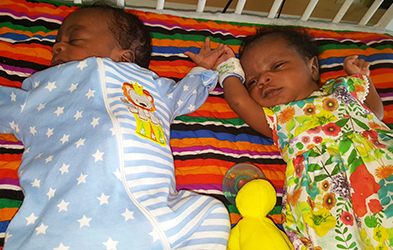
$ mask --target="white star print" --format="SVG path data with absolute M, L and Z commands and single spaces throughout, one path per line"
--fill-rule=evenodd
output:
M 188 91 L 189 87 L 188 85 L 184 85 L 183 87 L 183 91 Z
M 36 109 L 39 111 L 40 111 L 45 108 L 45 105 L 47 104 L 40 104 L 38 108 Z
M 115 135 L 115 129 L 114 128 L 110 128 L 112 129 L 108 129 L 112 132 L 112 135 Z
M 21 111 L 23 111 L 26 105 L 27 104 L 23 104 L 22 106 L 21 104 Z
M 196 94 L 197 94 L 197 90 L 196 89 L 191 93 Z
M 129 211 L 126 207 L 126 210 L 123 214 L 122 212 L 122 216 L 126 217 L 125 218 L 125 222 L 126 221 L 130 219 L 134 219 L 134 215 L 133 217 L 134 211 Z
M 35 128 L 35 125 L 34 127 L 30 127 L 30 133 L 34 135 L 35 135 L 36 131 L 37 132 Z
M 40 226 L 35 229 L 37 231 L 36 235 L 41 234 L 46 234 L 46 228 L 47 230 L 48 226 L 46 226 L 42 223 Z
M 70 247 L 62 245 L 64 244 L 62 243 L 60 243 L 59 247 L 52 249 L 55 250 L 68 250 Z
M 71 135 L 66 135 L 64 134 L 61 140 L 60 138 L 60 141 L 62 141 L 62 145 L 63 144 L 68 141 L 69 141 L 69 136 Z
M 78 185 L 82 183 L 86 183 L 86 179 L 87 175 L 83 175 L 81 172 L 81 175 L 77 178 L 78 182 Z
M 54 197 L 56 190 L 57 189 L 52 189 L 51 187 L 48 193 L 47 192 L 48 200 L 49 200 L 53 197 Z
M 35 181 L 30 183 L 32 184 L 32 187 L 40 187 L 40 180 L 35 179 Z
M 153 227 L 153 231 L 148 234 L 153 237 L 153 242 L 154 242 L 159 239 L 159 238 L 158 234 L 154 228 Z
M 13 123 L 9 123 L 11 128 L 11 129 L 16 130 L 14 131 L 18 133 L 20 130 L 17 124 L 16 125 L 14 121 L 11 122 Z
M 121 173 L 119 169 L 117 168 L 115 172 L 112 173 L 117 177 L 117 179 L 121 180 Z
M 67 207 L 69 203 L 70 202 L 66 202 L 63 200 L 62 199 L 61 203 L 60 203 L 57 205 L 59 209 L 58 213 L 59 212 L 64 211 L 68 211 L 67 208 Z
M 12 236 L 10 233 L 6 232 L 5 235 L 5 242 L 7 242 L 7 239 L 11 238 Z
M 16 96 L 13 91 L 11 95 L 10 94 L 11 100 L 12 101 L 16 101 Z
M 174 98 L 173 97 L 173 93 L 169 93 L 171 94 L 167 94 L 167 97 L 170 99 Z
M 84 215 L 83 215 L 82 219 L 77 220 L 80 224 L 80 228 L 84 227 L 82 226 L 86 226 L 90 227 L 89 223 L 92 218 L 88 218 Z
M 70 88 L 68 89 L 71 93 L 75 90 L 77 89 L 78 84 L 79 83 L 75 84 L 72 83 Z
M 96 198 L 100 201 L 100 205 L 106 204 L 110 204 L 108 202 L 108 200 L 110 196 L 103 195 L 105 194 L 103 192 L 100 197 L 98 197 Z
M 191 104 L 190 105 L 188 108 L 190 112 L 194 111 L 195 110 L 195 106 Z
M 82 71 L 86 66 L 87 68 L 87 62 L 85 61 L 80 61 L 77 67 L 78 69 L 79 67 Z
M 90 124 L 94 127 L 93 128 L 100 123 L 98 122 L 100 118 L 93 118 L 93 120 Z
M 53 160 L 53 156 L 55 155 L 51 155 L 45 159 L 45 163 L 47 163 Z
M 61 171 L 61 174 L 68 173 L 69 172 L 68 169 L 70 165 L 66 165 L 64 162 L 62 166 L 59 170 Z
M 158 80 L 157 82 L 160 87 L 162 86 L 162 84 L 161 80 Z
M 82 118 L 82 112 L 84 111 L 77 111 L 77 112 L 74 116 L 76 121 L 77 120 L 80 118 Z
M 181 106 L 183 102 L 183 101 L 180 100 L 177 102 L 178 106 Z
M 90 99 L 90 97 L 94 97 L 95 90 L 92 90 L 90 88 L 88 92 L 85 96 L 89 97 L 87 98 Z
M 34 214 L 33 212 L 30 216 L 25 218 L 27 221 L 27 222 L 26 226 L 30 224 L 34 224 L 35 222 L 38 217 L 34 215 Z
M 48 82 L 48 84 L 45 88 L 49 90 L 50 92 L 54 89 L 58 87 L 55 86 L 55 82 Z
M 58 115 L 56 116 L 58 116 L 63 113 L 64 113 L 64 107 L 58 107 L 56 111 L 54 113 Z
M 96 153 L 92 155 L 95 159 L 95 162 L 100 161 L 98 160 L 103 161 L 102 155 L 103 157 L 104 152 L 101 152 L 97 149 Z
M 53 131 L 54 129 L 53 128 L 51 129 L 48 128 L 48 130 L 46 134 L 48 137 L 49 138 L 52 134 L 53 136 Z
M 83 145 L 84 147 L 84 143 L 86 139 L 83 139 L 81 138 L 74 144 L 78 145 L 75 147 L 79 148 L 78 147 Z
M 38 87 L 40 82 L 38 82 L 40 81 L 36 82 L 35 81 L 34 88 Z
M 116 246 L 118 243 L 118 241 L 113 241 L 110 236 L 107 242 L 103 242 L 103 243 L 106 247 L 106 250 L 117 250 Z
M 44 153 L 40 153 L 34 158 L 36 159 L 40 158 L 43 154 Z

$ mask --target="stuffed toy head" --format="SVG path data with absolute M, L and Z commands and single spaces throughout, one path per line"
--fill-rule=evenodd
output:
M 276 192 L 272 185 L 267 181 L 263 179 L 255 179 L 245 184 L 239 191 L 236 197 L 236 206 L 240 213 L 244 217 L 251 217 L 256 218 L 265 217 L 274 207 L 276 203 Z

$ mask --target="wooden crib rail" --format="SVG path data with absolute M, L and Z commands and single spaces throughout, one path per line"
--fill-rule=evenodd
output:
M 374 0 L 370 7 L 359 22 L 353 24 L 362 27 L 368 27 L 374 28 L 380 32 L 385 30 L 390 34 L 393 30 L 393 4 L 389 7 L 376 24 L 368 25 L 368 23 L 378 9 L 384 1 L 390 1 L 388 0 Z M 349 23 L 342 20 L 344 16 L 348 10 L 354 2 L 354 0 L 343 0 L 341 7 L 337 12 L 333 19 L 329 20 L 322 20 L 325 22 L 329 22 L 333 24 Z M 280 8 L 286 0 L 274 0 L 269 12 L 267 13 L 261 13 L 260 15 L 270 20 L 277 19 Z M 320 0 L 309 0 L 308 4 L 302 15 L 298 17 L 294 17 L 303 22 L 310 20 L 310 17 L 313 12 L 319 1 Z M 234 12 L 235 14 L 240 15 L 244 14 L 243 12 L 246 0 L 238 0 Z M 205 10 L 206 0 L 198 0 L 195 11 L 198 13 L 206 12 Z M 157 0 L 156 4 L 153 8 L 159 11 L 164 9 L 165 4 L 165 0 Z M 117 4 L 121 6 L 125 6 L 125 0 L 112 0 L 117 2 Z M 76 3 L 82 3 L 82 0 L 72 0 Z M 152 8 L 152 6 L 145 5 L 140 7 Z M 335 0 L 331 0 L 332 2 Z

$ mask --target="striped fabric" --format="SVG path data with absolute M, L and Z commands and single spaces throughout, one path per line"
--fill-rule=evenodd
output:
M 282 223 L 281 210 L 281 199 L 284 182 L 285 165 L 270 139 L 263 138 L 243 123 L 228 106 L 223 97 L 222 89 L 217 87 L 202 107 L 190 115 L 179 117 L 171 127 L 171 144 L 175 158 L 177 189 L 190 189 L 211 194 L 224 201 L 221 185 L 225 172 L 236 163 L 249 162 L 259 167 L 276 188 L 278 200 L 276 206 L 270 214 L 276 223 Z M 71 12 L 80 7 L 72 4 L 57 3 L 32 0 L 0 0 L 0 84 L 19 87 L 24 79 L 34 72 L 48 67 L 51 56 L 51 48 L 61 21 Z M 186 51 L 197 53 L 205 38 L 209 36 L 212 42 L 212 47 L 216 47 L 220 43 L 227 43 L 237 52 L 243 37 L 253 33 L 257 27 L 264 27 L 264 25 L 247 23 L 230 22 L 185 18 L 177 16 L 163 15 L 147 12 L 134 11 L 144 21 L 152 35 L 153 53 L 150 69 L 154 70 L 158 75 L 178 79 L 182 78 L 194 64 L 182 54 Z M 393 39 L 391 35 L 383 34 L 328 30 L 309 28 L 308 32 L 315 37 L 323 52 L 320 58 L 322 81 L 343 75 L 342 62 L 347 55 L 357 54 L 371 63 L 371 76 L 383 101 L 385 109 L 385 122 L 393 129 Z M 2 135 L 0 141 L 0 241 L 4 235 L 6 227 L 22 198 L 22 193 L 18 192 L 17 175 L 16 171 L 21 157 L 21 145 L 12 138 Z M 227 206 L 231 213 L 233 223 L 240 219 L 235 207 L 226 202 Z

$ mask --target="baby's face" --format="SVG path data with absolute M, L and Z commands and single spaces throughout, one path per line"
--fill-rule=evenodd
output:
M 79 61 L 92 56 L 110 58 L 115 61 L 118 61 L 117 51 L 121 50 L 108 26 L 107 17 L 100 11 L 89 9 L 80 9 L 67 17 L 62 24 L 58 32 L 57 38 L 52 50 L 53 57 L 51 63 L 52 66 L 71 61 Z
M 251 45 L 244 52 L 241 58 L 241 63 L 245 73 L 245 85 L 249 92 L 251 97 L 263 107 L 268 107 L 304 99 L 310 95 L 313 91 L 318 90 L 318 86 L 312 76 L 314 71 L 318 72 L 318 67 L 315 67 L 313 59 L 306 61 L 300 56 L 296 50 L 288 46 L 288 42 L 284 38 L 277 36 L 269 36 Z

